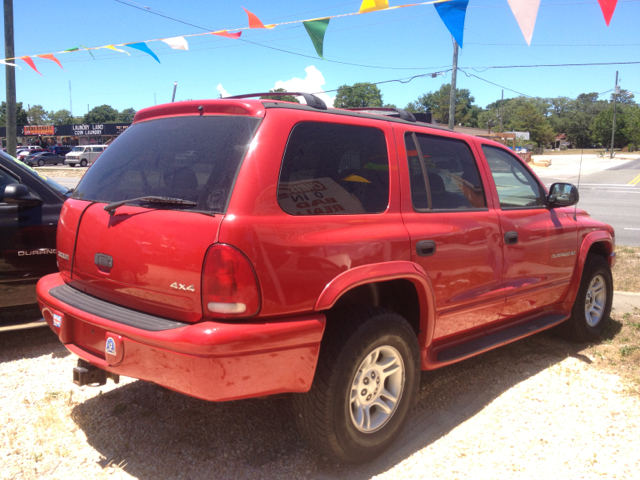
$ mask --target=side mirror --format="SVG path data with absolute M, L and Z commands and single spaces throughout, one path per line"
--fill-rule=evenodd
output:
M 25 185 L 16 183 L 7 185 L 4 190 L 4 195 L 3 199 L 6 204 L 14 204 L 26 206 L 37 206 L 43 203 L 42 199 L 32 194 Z
M 567 183 L 555 183 L 551 185 L 547 199 L 550 207 L 565 207 L 574 205 L 579 202 L 579 193 L 577 188 L 573 184 Z

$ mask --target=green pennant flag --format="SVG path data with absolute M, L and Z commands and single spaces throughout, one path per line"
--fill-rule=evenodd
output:
M 302 22 L 309 35 L 312 42 L 320 58 L 324 59 L 323 54 L 323 46 L 324 36 L 330 20 L 328 17 L 324 19 L 308 21 Z
M 71 48 L 64 50 L 64 52 L 68 52 L 77 51 L 80 49 L 78 47 L 75 47 Z

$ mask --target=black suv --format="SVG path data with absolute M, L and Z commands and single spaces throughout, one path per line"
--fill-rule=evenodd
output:
M 61 209 L 69 190 L 37 172 L 5 153 L 0 151 L 0 331 L 5 330 L 37 326 L 41 316 L 37 303 L 35 288 L 38 278 L 57 271 L 56 251 L 55 246 L 57 224 Z

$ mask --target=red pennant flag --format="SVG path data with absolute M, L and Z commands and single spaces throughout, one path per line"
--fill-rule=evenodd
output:
M 617 0 L 598 0 L 607 26 L 609 26 L 612 16 L 615 10 L 617 4 Z
M 22 56 L 24 57 L 18 57 L 26 63 L 34 70 L 39 74 L 42 76 L 42 75 L 37 69 L 31 57 L 27 56 Z
M 63 68 L 59 60 L 52 54 L 46 54 L 42 55 L 37 55 L 37 57 L 50 60 L 53 61 L 61 67 L 59 68 Z
M 226 30 L 219 30 L 221 31 L 211 32 L 212 35 L 215 35 L 228 38 L 237 39 L 241 36 L 242 32 L 240 31 L 234 33 L 230 33 Z
M 274 28 L 275 25 L 268 25 L 266 26 L 259 20 L 257 16 L 249 11 L 243 7 L 242 6 L 243 10 L 247 13 L 249 22 L 249 27 L 253 29 L 256 28 Z

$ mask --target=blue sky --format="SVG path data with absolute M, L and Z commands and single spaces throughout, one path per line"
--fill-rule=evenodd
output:
M 243 31 L 242 38 L 261 45 L 207 35 L 188 38 L 189 51 L 172 50 L 162 42 L 148 43 L 162 63 L 143 53 L 129 49 L 131 56 L 108 50 L 94 51 L 95 60 L 85 51 L 58 55 L 64 70 L 48 60 L 34 60 L 43 77 L 18 60 L 21 70 L 16 70 L 17 100 L 25 105 L 41 104 L 46 110 L 70 109 L 69 81 L 74 115 L 83 115 L 88 109 L 105 103 L 119 110 L 130 107 L 141 108 L 170 101 L 174 82 L 178 82 L 176 100 L 216 98 L 223 92 L 238 94 L 264 91 L 281 86 L 313 92 L 326 91 L 329 98 L 340 85 L 400 79 L 452 68 L 452 41 L 433 4 L 331 20 L 325 37 L 324 52 L 326 59 L 378 68 L 333 63 L 318 58 L 302 24 L 266 30 Z M 605 23 L 597 1 L 542 0 L 531 45 L 527 46 L 506 0 L 471 0 L 467 11 L 463 47 L 458 65 L 483 80 L 458 73 L 458 88 L 468 88 L 482 108 L 500 98 L 502 85 L 507 99 L 518 95 L 507 88 L 530 96 L 553 97 L 606 92 L 614 87 L 616 69 L 620 72 L 620 87 L 632 91 L 640 100 L 640 65 L 627 65 L 486 69 L 497 66 L 640 61 L 640 0 L 619 0 L 609 28 Z M 212 31 L 247 26 L 248 22 L 242 6 L 253 12 L 266 24 L 356 12 L 361 1 L 321 0 L 284 0 L 272 3 L 255 0 L 196 0 L 179 2 L 164 0 L 92 0 L 88 1 L 14 0 L 15 51 L 17 56 L 43 54 L 83 45 L 90 47 L 200 33 L 204 30 L 126 6 L 143 5 L 154 11 Z M 436 77 L 417 78 L 406 84 L 395 82 L 379 85 L 385 102 L 402 106 L 450 81 L 450 72 Z M 392 6 L 410 2 L 390 0 Z M 264 46 L 291 51 L 287 54 Z M 4 74 L 0 80 L 4 92 Z

